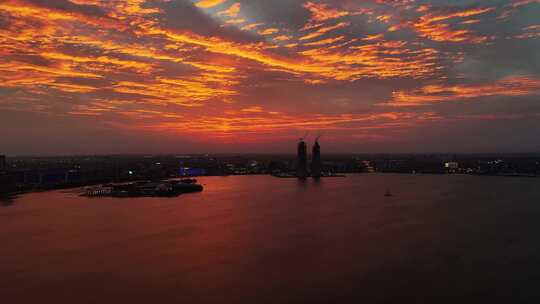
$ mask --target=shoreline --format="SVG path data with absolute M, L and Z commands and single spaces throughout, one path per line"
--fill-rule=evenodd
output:
M 8 200 L 17 196 L 32 193 L 37 193 L 58 190 L 72 190 L 81 188 L 111 184 L 127 184 L 141 182 L 145 182 L 145 180 L 138 180 L 134 181 L 123 181 L 113 182 L 109 181 L 99 182 L 94 182 L 86 184 L 52 185 L 38 187 L 34 187 L 27 189 L 10 192 L 0 192 L 0 200 Z M 530 174 L 491 174 L 469 173 L 440 173 L 418 172 L 414 173 L 400 172 L 359 172 L 355 173 L 336 174 L 327 176 L 321 176 L 320 179 L 329 178 L 343 178 L 351 174 L 389 174 L 412 175 L 460 175 L 471 176 L 494 177 L 521 178 L 540 178 L 540 175 Z M 205 175 L 199 177 L 218 177 L 241 176 L 270 176 L 281 179 L 298 179 L 298 176 L 283 175 L 281 176 L 267 173 L 269 174 L 248 174 L 226 175 Z M 172 181 L 182 178 L 180 177 L 173 177 L 171 178 L 162 179 L 153 182 L 163 182 Z M 304 179 L 313 178 L 310 175 Z

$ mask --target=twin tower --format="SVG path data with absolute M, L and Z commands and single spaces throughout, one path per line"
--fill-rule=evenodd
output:
M 308 169 L 307 162 L 308 164 L 307 145 L 302 138 L 298 144 L 298 158 L 297 177 L 302 179 L 311 176 L 314 178 L 321 178 L 321 161 L 320 146 L 317 138 L 312 150 L 312 158 L 311 167 L 309 171 Z

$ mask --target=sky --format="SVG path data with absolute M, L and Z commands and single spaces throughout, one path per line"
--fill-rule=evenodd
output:
M 323 152 L 384 153 L 411 152 L 540 152 L 540 0 L 492 0 L 488 1 L 410 0 L 1 0 L 0 8 L 0 154 L 17 155 L 151 153 L 294 153 L 297 140 L 305 136 L 310 144 L 319 135 Z

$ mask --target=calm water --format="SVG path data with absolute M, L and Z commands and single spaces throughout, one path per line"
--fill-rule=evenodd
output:
M 206 191 L 176 198 L 88 199 L 63 191 L 30 194 L 19 198 L 10 205 L 0 206 L 0 297 L 3 303 L 45 302 L 53 303 L 347 303 L 363 301 L 367 303 L 449 303 L 498 301 L 504 303 L 538 303 L 540 296 L 540 179 L 530 179 L 462 176 L 381 175 L 372 174 L 325 179 L 318 183 L 261 176 L 200 178 Z M 387 188 L 392 189 L 393 197 L 384 197 Z

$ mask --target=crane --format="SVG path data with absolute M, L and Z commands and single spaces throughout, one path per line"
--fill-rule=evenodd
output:
M 319 133 L 319 135 L 315 138 L 315 142 L 319 142 L 318 141 L 324 134 L 324 132 L 323 132 Z

